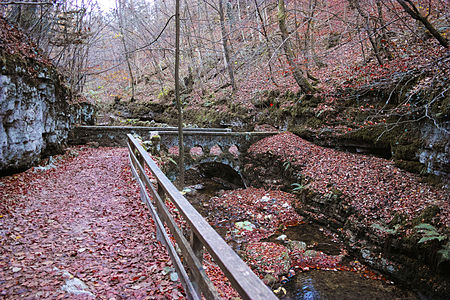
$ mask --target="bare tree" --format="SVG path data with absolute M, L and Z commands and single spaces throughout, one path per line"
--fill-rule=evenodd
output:
M 133 70 L 131 66 L 130 58 L 130 54 L 125 37 L 124 22 L 124 4 L 122 0 L 117 0 L 116 3 L 116 12 L 118 20 L 120 33 L 120 37 L 124 49 L 124 53 L 126 62 L 128 68 L 128 72 L 130 79 L 131 92 L 132 92 L 130 101 L 134 101 L 135 99 L 135 83 L 133 74 Z
M 442 46 L 447 48 L 448 46 L 448 40 L 441 35 L 436 29 L 429 21 L 427 17 L 422 15 L 415 5 L 411 0 L 396 0 L 411 17 L 416 20 L 422 23 L 433 36 L 433 37 L 437 39 Z
M 290 39 L 287 28 L 286 23 L 286 12 L 285 7 L 284 0 L 278 0 L 278 22 L 282 38 L 283 47 L 288 63 L 292 69 L 293 75 L 295 80 L 302 91 L 307 94 L 311 94 L 315 92 L 315 88 L 308 82 L 307 78 L 302 75 L 302 72 L 298 66 L 295 62 L 295 56 L 291 46 Z
M 177 106 L 178 114 L 178 129 L 179 161 L 179 170 L 178 185 L 180 189 L 182 189 L 185 181 L 184 162 L 184 152 L 183 129 L 183 125 L 182 106 L 180 98 L 179 76 L 180 56 L 180 0 L 176 0 L 175 24 L 176 30 L 175 55 L 175 94 Z
M 233 67 L 230 60 L 230 51 L 228 45 L 228 38 L 226 30 L 225 23 L 223 4 L 223 0 L 219 0 L 219 8 L 218 12 L 219 12 L 220 23 L 222 38 L 222 43 L 224 54 L 225 66 L 228 71 L 233 92 L 237 90 L 234 75 Z

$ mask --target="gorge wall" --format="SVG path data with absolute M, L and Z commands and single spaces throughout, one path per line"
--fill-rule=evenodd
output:
M 61 152 L 68 133 L 70 122 L 68 111 L 67 92 L 59 83 L 59 81 L 51 71 L 43 68 L 33 76 L 28 75 L 27 66 L 20 63 L 9 57 L 3 56 L 1 61 L 0 88 L 0 173 L 8 173 L 28 168 L 37 162 L 42 155 L 51 154 Z
M 12 53 L 0 42 L 0 175 L 12 173 L 26 169 L 34 165 L 43 157 L 63 152 L 70 128 L 76 123 L 93 124 L 94 112 L 93 106 L 88 103 L 69 103 L 70 91 L 64 84 L 61 76 L 53 66 L 38 61 L 17 53 Z

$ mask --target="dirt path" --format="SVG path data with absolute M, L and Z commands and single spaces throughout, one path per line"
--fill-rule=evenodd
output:
M 72 157 L 68 156 L 57 163 L 57 168 L 45 171 L 29 171 L 13 176 L 0 178 L 0 284 L 0 298 L 77 298 L 95 297 L 103 299 L 131 299 L 178 298 L 181 294 L 181 285 L 170 280 L 169 274 L 164 275 L 163 269 L 172 265 L 163 245 L 156 242 L 154 225 L 146 209 L 140 202 L 137 186 L 131 179 L 126 149 L 110 148 L 78 148 L 72 151 Z

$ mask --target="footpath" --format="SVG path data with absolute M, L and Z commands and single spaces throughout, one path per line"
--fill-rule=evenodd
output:
M 34 298 L 57 299 L 63 298 L 88 299 L 173 299 L 184 298 L 181 283 L 171 280 L 170 272 L 172 265 L 164 246 L 156 241 L 154 223 L 139 198 L 138 187 L 131 177 L 126 148 L 93 148 L 79 147 L 71 150 L 54 163 L 55 167 L 50 169 L 34 168 L 19 174 L 0 178 L 0 299 Z

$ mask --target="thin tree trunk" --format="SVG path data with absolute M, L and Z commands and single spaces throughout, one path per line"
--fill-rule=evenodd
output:
M 388 60 L 392 60 L 393 56 L 389 48 L 389 40 L 390 40 L 387 34 L 386 27 L 383 16 L 382 4 L 381 0 L 377 0 L 376 2 L 378 13 L 378 20 L 380 24 L 381 32 L 381 38 L 379 42 L 380 48 L 382 49 L 386 56 Z
M 286 13 L 285 9 L 284 0 L 278 0 L 278 21 L 281 33 L 283 46 L 286 58 L 289 64 L 293 70 L 293 76 L 301 90 L 306 94 L 311 94 L 315 92 L 315 89 L 302 74 L 302 73 L 298 66 L 294 61 L 295 57 L 289 40 L 288 30 L 287 29 L 285 19 L 286 21 Z
M 410 16 L 414 19 L 422 23 L 428 30 L 439 42 L 442 46 L 447 48 L 448 46 L 448 40 L 441 35 L 428 20 L 427 17 L 423 16 L 419 11 L 412 1 L 408 0 L 396 0 Z
M 243 41 L 244 42 L 246 42 L 245 36 L 244 32 L 242 28 L 242 19 L 241 14 L 240 1 L 237 1 L 237 5 L 238 13 L 239 24 L 241 28 L 242 29 L 240 29 Z
M 263 34 L 265 38 L 267 50 L 267 53 L 269 61 L 268 65 L 270 74 L 270 78 L 273 83 L 277 86 L 279 85 L 275 82 L 275 80 L 273 76 L 272 66 L 271 65 L 270 60 L 272 56 L 271 49 L 270 41 L 267 33 L 265 24 L 263 19 L 258 5 L 257 0 L 254 0 L 255 6 L 256 11 L 258 16 L 261 23 L 262 29 Z
M 370 44 L 371 44 L 374 51 L 375 56 L 377 60 L 380 65 L 383 65 L 384 63 L 383 59 L 380 54 L 380 49 L 378 46 L 374 37 L 376 33 L 376 30 L 372 28 L 370 24 L 370 20 L 369 15 L 366 14 L 361 8 L 359 4 L 358 0 L 349 0 L 351 5 L 353 5 L 356 9 L 362 18 L 365 19 L 365 27 L 368 37 Z
M 224 17 L 223 2 L 223 0 L 219 0 L 219 13 L 221 29 L 222 38 L 222 42 L 224 53 L 225 62 L 225 66 L 229 74 L 231 84 L 233 92 L 237 91 L 232 65 L 230 61 L 230 58 L 228 44 L 228 40 L 226 32 Z
M 179 190 L 183 188 L 185 180 L 184 161 L 184 152 L 183 129 L 183 123 L 182 108 L 180 96 L 179 77 L 180 51 L 180 0 L 176 0 L 175 24 L 176 28 L 175 58 L 175 94 L 177 106 L 178 114 L 178 134 L 179 156 L 178 166 L 179 168 L 178 184 Z
M 125 39 L 124 31 L 123 26 L 123 9 L 122 2 L 119 0 L 118 3 L 117 11 L 119 19 L 119 26 L 121 38 L 125 54 L 125 58 L 127 65 L 130 78 L 131 87 L 132 91 L 132 95 L 130 100 L 133 101 L 135 100 L 135 85 L 132 68 L 131 67 L 130 59 L 127 45 Z

